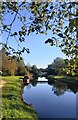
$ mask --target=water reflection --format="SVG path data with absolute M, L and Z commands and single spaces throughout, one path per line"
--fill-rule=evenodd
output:
M 71 92 L 73 92 L 75 95 L 78 91 L 78 86 L 73 85 L 69 85 L 69 83 L 67 86 L 67 84 L 56 81 L 52 80 L 54 81 L 50 80 L 49 80 L 43 77 L 44 78 L 35 79 L 35 80 L 30 82 L 29 84 L 25 84 L 26 87 L 27 85 L 27 89 L 30 89 L 32 84 L 33 87 L 36 87 L 38 84 L 43 83 L 44 85 L 44 79 L 47 84 L 48 82 L 48 85 L 52 86 L 52 91 L 53 91 L 55 95 L 59 96 L 64 94 L 66 91 Z
M 24 87 L 23 98 L 24 101 L 30 104 L 32 104 L 32 105 L 36 111 L 38 115 L 39 118 L 75 118 L 76 116 L 76 94 L 78 90 L 78 88 L 75 86 L 73 86 L 69 85 L 54 81 L 48 81 L 47 79 L 43 78 L 39 78 L 37 81 L 37 79 L 33 81 L 26 86 Z
M 28 90 L 32 89 L 31 88 L 31 84 L 28 84 L 27 87 Z
M 76 86 L 72 84 L 71 86 L 70 84 L 66 84 L 66 83 L 61 83 L 62 82 L 54 81 L 54 80 L 49 80 L 43 77 L 43 78 L 36 79 L 35 80 L 31 82 L 31 84 L 32 86 L 36 87 L 38 84 L 43 83 L 44 84 L 44 82 L 42 82 L 43 81 L 45 80 L 45 82 L 47 82 L 49 86 L 49 85 L 52 86 L 52 91 L 54 91 L 54 94 L 58 96 L 63 95 L 67 90 L 68 92 L 73 92 L 75 94 L 78 92 L 78 86 Z M 37 81 L 39 81 L 38 83 Z M 41 82 L 40 82 L 41 81 Z

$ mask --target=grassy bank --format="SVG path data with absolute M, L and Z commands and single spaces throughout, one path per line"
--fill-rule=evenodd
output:
M 50 75 L 48 78 L 49 80 L 53 80 L 53 79 L 58 81 L 61 82 L 74 85 L 78 85 L 78 81 L 77 77 L 64 76 L 54 76 Z
M 8 76 L 10 77 L 6 76 L 8 77 L 2 77 L 2 79 L 6 81 L 6 85 L 2 88 L 2 117 L 5 118 L 24 118 L 28 119 L 31 118 L 31 120 L 37 120 L 37 115 L 33 108 L 32 107 L 25 104 L 22 100 L 21 92 L 20 91 L 21 81 L 20 81 L 18 76 Z

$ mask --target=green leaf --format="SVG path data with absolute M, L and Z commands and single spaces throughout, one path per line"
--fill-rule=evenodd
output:
M 36 5 L 35 4 L 35 2 L 32 2 L 32 6 Z
M 53 41 L 52 42 L 51 40 L 50 45 L 53 46 Z
M 23 26 L 20 28 L 23 30 L 25 30 L 25 27 Z
M 71 3 L 68 8 L 70 8 L 71 10 L 72 7 Z
M 49 39 L 45 41 L 45 44 L 50 43 L 51 46 L 53 46 L 53 40 L 51 39 Z
M 59 33 L 58 36 L 64 38 L 63 34 L 61 33 Z
M 19 35 L 22 36 L 22 32 L 20 31 L 19 30 Z
M 60 32 L 60 29 L 56 29 L 57 32 Z
M 70 29 L 73 29 L 74 25 L 74 20 L 72 18 L 69 22 L 69 25 Z
M 16 33 L 15 31 L 13 35 L 17 35 L 17 31 Z
M 7 27 L 7 25 L 5 25 L 4 24 L 3 29 L 6 29 Z
M 20 37 L 19 40 L 21 42 L 25 41 L 25 38 L 24 37 Z
M 30 53 L 29 49 L 27 48 L 25 49 L 28 54 Z
M 66 35 L 68 31 L 68 27 L 65 31 L 65 33 Z
M 53 9 L 53 6 L 50 6 L 50 9 Z

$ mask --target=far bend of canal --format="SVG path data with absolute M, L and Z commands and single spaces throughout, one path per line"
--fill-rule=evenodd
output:
M 55 82 L 49 83 L 48 80 L 47 79 L 43 77 L 44 78 L 38 78 L 38 81 L 46 81 L 48 82 L 33 82 L 29 84 L 26 86 L 24 86 L 24 90 L 22 95 L 23 97 L 24 102 L 25 102 L 32 105 L 36 112 L 37 112 L 39 120 L 41 118 L 76 118 L 76 96 L 78 89 L 78 88 L 72 87 L 74 86 L 69 86 L 65 84 L 61 83 L 63 84 L 57 83 L 59 82 Z

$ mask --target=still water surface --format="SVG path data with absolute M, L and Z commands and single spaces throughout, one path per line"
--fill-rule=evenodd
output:
M 37 113 L 39 118 L 76 118 L 76 93 L 75 93 L 65 84 L 61 84 L 54 82 L 56 83 L 50 83 L 50 84 L 47 82 L 36 82 L 29 84 L 30 85 L 24 87 L 23 95 L 23 99 L 26 103 L 31 104 L 32 104 L 32 105 Z M 43 78 L 38 78 L 38 81 L 48 81 L 47 79 Z

